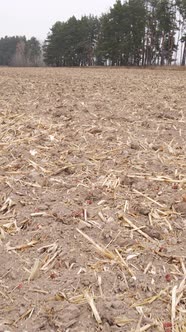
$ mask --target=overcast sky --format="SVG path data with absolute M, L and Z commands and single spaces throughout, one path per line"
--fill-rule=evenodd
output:
M 112 6 L 115 2 L 115 0 L 46 0 L 0 0 L 0 37 L 17 35 L 26 35 L 29 39 L 31 36 L 35 36 L 41 40 L 45 39 L 49 30 L 56 21 L 63 21 L 67 20 L 70 16 L 75 15 L 76 17 L 80 17 L 85 14 L 87 15 L 90 14 L 99 15 L 104 12 L 109 10 L 110 6 Z

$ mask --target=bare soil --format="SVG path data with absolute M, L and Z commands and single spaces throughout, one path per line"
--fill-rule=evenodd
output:
M 0 331 L 90 332 L 99 331 L 107 332 L 186 331 L 185 307 L 186 303 L 185 269 L 186 247 L 186 71 L 119 69 L 18 69 L 0 68 L 0 282 Z

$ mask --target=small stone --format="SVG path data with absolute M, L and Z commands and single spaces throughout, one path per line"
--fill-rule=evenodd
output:
M 157 145 L 153 145 L 152 148 L 154 151 L 158 151 L 160 148 L 161 147 Z
M 135 150 L 139 150 L 140 148 L 138 144 L 136 143 L 131 143 L 130 146 L 131 149 Z
M 175 206 L 175 208 L 176 212 L 181 213 L 182 217 L 186 217 L 186 203 L 184 200 L 183 202 L 177 203 Z
M 135 287 L 136 286 L 136 282 L 135 282 L 134 278 L 130 278 L 128 281 L 129 287 L 132 288 L 130 287 Z
M 38 206 L 38 210 L 40 211 L 44 211 L 48 210 L 48 206 L 44 204 L 42 204 Z
M 120 292 L 122 292 L 122 293 L 126 291 L 127 287 L 127 286 L 125 282 L 121 282 L 119 283 L 119 287 L 118 287 Z
M 90 284 L 89 280 L 84 280 L 81 282 L 85 287 L 90 285 Z
M 103 325 L 102 331 L 105 332 L 110 332 L 111 330 L 110 326 L 108 322 L 105 322 Z
M 98 134 L 102 132 L 102 129 L 98 128 L 92 128 L 90 131 L 91 134 Z
M 121 185 L 124 186 L 132 186 L 132 184 L 136 181 L 134 180 L 136 179 L 132 178 L 126 176 L 122 178 L 121 181 Z
M 138 211 L 141 215 L 148 216 L 150 212 L 150 208 L 141 206 L 138 210 Z
M 111 305 L 112 308 L 115 309 L 121 309 L 123 306 L 123 302 L 121 301 L 114 301 Z
M 151 238 L 155 238 L 159 240 L 162 240 L 162 234 L 159 232 L 153 229 L 148 228 L 148 229 L 145 230 L 146 234 L 150 236 Z
M 25 312 L 25 305 L 23 304 L 21 304 L 19 312 L 20 315 L 23 315 Z
M 176 238 L 174 237 L 169 239 L 169 244 L 174 245 L 176 245 L 178 242 Z

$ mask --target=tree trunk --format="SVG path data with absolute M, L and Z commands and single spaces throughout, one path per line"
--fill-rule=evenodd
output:
M 186 62 L 186 39 L 184 43 L 184 48 L 183 52 L 182 61 L 181 65 L 184 66 L 185 66 Z

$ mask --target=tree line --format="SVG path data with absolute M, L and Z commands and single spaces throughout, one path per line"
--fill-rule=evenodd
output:
M 56 66 L 102 65 L 106 64 L 115 65 L 123 65 L 128 66 L 132 65 L 143 66 L 173 64 L 179 59 L 181 64 L 185 66 L 186 60 L 186 0 L 133 0 L 123 1 L 117 0 L 109 12 L 104 14 L 99 18 L 92 16 L 84 16 L 80 19 L 76 19 L 74 16 L 65 22 L 56 22 L 51 29 L 49 34 L 44 44 L 44 60 L 47 65 Z
M 179 64 L 185 66 L 186 62 L 186 0 L 116 0 L 115 4 L 110 8 L 109 12 L 102 14 L 99 18 L 93 15 L 83 16 L 79 19 L 73 16 L 64 22 L 58 21 L 52 26 L 48 35 L 42 46 L 34 36 L 28 40 L 24 37 L 6 37 L 0 39 L 0 65 L 23 66 L 40 66 L 43 62 L 49 66 L 88 66 L 95 65 L 142 66 Z
M 0 65 L 3 66 L 38 66 L 42 65 L 42 51 L 40 42 L 34 37 L 31 38 L 27 40 L 25 36 L 16 36 L 10 37 L 6 36 L 6 37 L 0 39 Z

